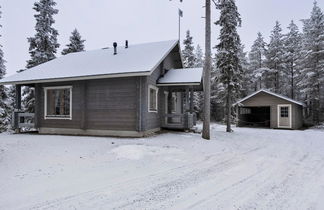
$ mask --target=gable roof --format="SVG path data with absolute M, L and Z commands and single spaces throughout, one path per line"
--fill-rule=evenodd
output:
M 305 104 L 301 102 L 294 100 L 285 96 L 280 95 L 264 89 L 260 89 L 260 90 L 253 93 L 240 100 L 234 104 L 232 105 L 239 105 L 244 101 L 262 92 L 266 93 L 271 95 L 282 99 L 298 105 L 305 106 Z
M 130 45 L 128 49 L 123 46 L 117 47 L 117 55 L 113 55 L 114 48 L 103 49 L 73 53 L 63 56 L 16 74 L 0 80 L 0 84 L 23 84 L 34 83 L 51 82 L 66 81 L 86 79 L 93 79 L 119 77 L 134 76 L 146 76 L 151 74 L 154 70 L 165 58 L 179 43 L 178 40 L 173 40 L 167 41 L 132 45 Z
M 163 86 L 182 85 L 200 85 L 202 80 L 203 73 L 203 69 L 201 68 L 188 68 L 184 69 L 174 69 L 168 70 L 166 74 L 158 80 L 157 85 L 159 86 Z

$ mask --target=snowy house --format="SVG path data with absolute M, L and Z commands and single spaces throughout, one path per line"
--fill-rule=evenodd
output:
M 183 69 L 179 41 L 164 41 L 160 42 L 132 45 L 128 45 L 97 50 L 69 54 L 0 80 L 0 84 L 12 84 L 16 86 L 16 99 L 17 105 L 14 117 L 14 125 L 16 129 L 26 126 L 35 127 L 41 134 L 103 135 L 108 136 L 127 136 L 138 137 L 147 135 L 165 128 L 174 129 L 190 129 L 194 124 L 195 114 L 193 110 L 193 91 L 202 91 L 202 68 Z M 21 113 L 21 86 L 35 87 L 35 113 Z
M 303 125 L 303 107 L 305 106 L 303 103 L 278 94 L 271 92 L 267 90 L 262 89 L 238 101 L 233 105 L 236 107 L 237 125 L 241 127 L 245 126 L 260 127 L 276 128 L 291 129 L 300 129 Z

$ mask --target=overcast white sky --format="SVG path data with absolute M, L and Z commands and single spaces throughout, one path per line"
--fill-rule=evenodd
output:
M 68 43 L 68 39 L 72 30 L 76 27 L 86 41 L 86 50 L 101 48 L 107 46 L 111 46 L 115 40 L 122 45 L 127 38 L 130 44 L 174 39 L 178 39 L 178 7 L 182 9 L 184 13 L 182 20 L 182 27 L 181 40 L 185 35 L 185 30 L 190 29 L 194 38 L 194 43 L 204 46 L 204 19 L 201 18 L 204 14 L 203 4 L 205 0 L 184 0 L 181 5 L 178 0 L 86 0 L 57 0 L 57 7 L 59 10 L 59 14 L 55 16 L 56 22 L 54 26 L 58 29 L 59 33 L 60 53 L 62 48 Z M 299 19 L 309 18 L 313 3 L 313 0 L 237 0 L 237 4 L 242 17 L 243 24 L 240 33 L 242 41 L 246 46 L 248 51 L 256 37 L 258 31 L 262 32 L 267 40 L 276 20 L 279 20 L 285 30 L 292 18 L 301 26 Z M 27 37 L 33 36 L 35 23 L 34 16 L 35 12 L 32 8 L 35 0 L 0 0 L 2 15 L 1 23 L 3 27 L 0 32 L 2 36 L 0 40 L 4 50 L 8 75 L 15 73 L 19 69 L 25 68 L 26 62 L 29 58 Z M 214 46 L 217 42 L 218 32 L 218 28 L 213 25 L 212 42 Z M 217 18 L 219 13 L 213 6 L 213 23 Z M 320 7 L 324 7 L 324 0 L 318 0 Z

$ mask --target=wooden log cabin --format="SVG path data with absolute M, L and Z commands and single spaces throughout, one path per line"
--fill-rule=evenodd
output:
M 99 136 L 142 137 L 163 129 L 175 129 L 186 130 L 192 128 L 195 122 L 195 114 L 193 108 L 193 95 L 195 91 L 202 91 L 202 68 L 184 69 L 178 40 L 132 45 L 128 46 L 128 42 L 123 46 L 102 49 L 68 54 L 24 71 L 0 80 L 1 85 L 16 85 L 16 106 L 13 118 L 13 126 L 18 131 L 24 127 L 32 127 L 42 134 L 94 135 Z M 21 106 L 21 91 L 24 86 L 32 87 L 35 91 L 35 113 L 24 113 Z

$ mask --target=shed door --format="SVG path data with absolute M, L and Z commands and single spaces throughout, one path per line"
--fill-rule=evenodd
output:
M 278 105 L 278 127 L 281 128 L 291 128 L 292 120 L 291 121 L 292 117 L 291 105 Z

